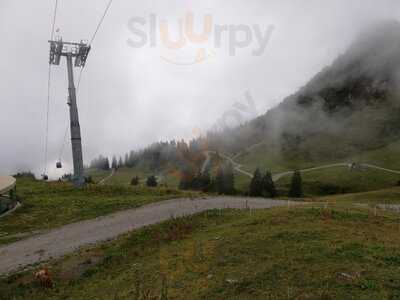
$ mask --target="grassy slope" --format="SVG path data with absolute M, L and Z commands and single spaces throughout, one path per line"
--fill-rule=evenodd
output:
M 340 195 L 329 196 L 321 197 L 313 199 L 315 201 L 326 201 L 336 203 L 360 203 L 373 205 L 376 204 L 400 204 L 400 187 L 396 187 L 394 188 L 384 189 L 376 191 L 372 191 L 363 193 L 355 193 Z
M 139 230 L 96 248 L 88 248 L 67 257 L 50 266 L 57 288 L 45 291 L 35 283 L 31 272 L 13 276 L 0 282 L 0 298 L 27 299 L 135 299 L 137 291 L 146 292 L 155 297 L 159 295 L 164 277 L 164 287 L 168 286 L 168 299 L 291 299 L 384 299 L 400 297 L 399 287 L 400 283 L 400 239 L 398 218 L 390 214 L 380 212 L 377 216 L 364 209 L 346 208 L 325 209 L 308 207 L 291 209 L 283 208 L 253 212 L 215 211 L 184 219 L 174 220 Z
M 397 156 L 400 151 L 400 142 L 396 142 L 377 150 L 367 151 L 357 155 L 352 155 L 344 159 L 321 159 L 317 161 L 313 161 L 297 159 L 287 160 L 282 156 L 278 149 L 269 149 L 265 146 L 260 146 L 238 158 L 237 161 L 243 165 L 243 169 L 252 172 L 258 167 L 270 170 L 274 173 L 278 173 L 290 170 L 303 169 L 334 163 L 353 162 L 368 163 L 397 170 L 400 170 L 400 161 Z M 380 171 L 370 170 L 359 172 L 350 172 L 343 168 L 335 168 L 310 172 L 303 175 L 305 194 L 312 195 L 317 195 L 321 194 L 320 187 L 327 184 L 337 186 L 338 190 L 342 189 L 345 192 L 354 192 L 367 191 L 385 188 L 392 187 L 400 180 L 400 176 Z M 237 187 L 240 189 L 246 188 L 250 182 L 250 178 L 238 174 L 236 179 Z M 290 176 L 282 178 L 279 182 L 278 186 L 286 191 L 290 181 Z
M 398 153 L 400 153 L 400 142 L 396 142 L 380 149 L 369 151 L 343 159 L 320 159 L 317 161 L 313 161 L 301 159 L 285 159 L 277 148 L 268 148 L 264 145 L 259 146 L 236 159 L 236 161 L 243 165 L 242 169 L 252 173 L 258 167 L 264 170 L 268 169 L 274 173 L 278 173 L 298 169 L 303 169 L 315 167 L 327 164 L 346 162 L 357 162 L 374 164 L 383 167 L 400 170 L 400 160 L 398 160 Z M 351 172 L 342 168 L 336 168 L 316 171 L 304 174 L 304 190 L 307 195 L 321 195 L 323 186 L 332 185 L 336 193 L 341 192 L 351 193 L 393 187 L 400 180 L 400 176 L 380 171 L 372 170 L 368 170 L 361 172 Z M 114 176 L 106 184 L 115 184 L 128 185 L 133 176 L 138 176 L 143 180 L 152 173 L 148 170 L 132 168 L 123 168 L 118 170 Z M 172 188 L 177 188 L 179 183 L 179 174 L 169 170 L 164 171 L 160 182 Z M 250 180 L 248 176 L 236 172 L 236 188 L 241 191 L 247 191 Z M 91 171 L 94 180 L 97 181 L 108 176 L 111 172 L 99 171 Z M 278 187 L 284 191 L 288 189 L 290 179 L 290 175 L 279 181 Z
M 377 190 L 396 186 L 398 181 L 400 180 L 400 175 L 387 173 L 376 170 L 354 171 L 350 171 L 345 168 L 331 168 L 333 169 L 320 170 L 302 174 L 303 184 L 303 189 L 306 196 L 330 194 L 353 193 Z M 288 191 L 290 186 L 291 176 L 286 176 L 278 182 L 277 186 L 284 191 Z
M 17 180 L 18 196 L 23 200 L 23 206 L 11 215 L 1 219 L 0 224 L 0 244 L 12 241 L 19 237 L 11 237 L 16 234 L 38 230 L 44 230 L 85 219 L 89 219 L 121 210 L 140 206 L 149 203 L 163 200 L 171 198 L 195 195 L 194 193 L 187 193 L 171 189 L 159 188 L 153 189 L 142 187 L 102 186 L 90 185 L 83 189 L 79 190 L 73 188 L 70 184 L 57 182 L 49 183 L 23 178 Z
M 153 172 L 145 169 L 139 168 L 119 168 L 116 172 L 106 183 L 109 185 L 129 185 L 133 177 L 137 176 L 141 179 L 141 183 L 143 186 L 148 176 L 153 175 Z M 160 174 L 156 173 L 155 175 L 159 176 L 159 184 L 166 185 L 171 188 L 177 188 L 179 183 L 179 174 L 170 170 L 166 170 Z M 91 175 L 94 181 L 97 182 L 111 174 L 111 171 L 89 170 L 87 175 Z

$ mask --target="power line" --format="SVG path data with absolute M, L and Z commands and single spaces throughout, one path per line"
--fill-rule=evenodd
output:
M 96 37 L 97 34 L 107 14 L 110 8 L 113 1 L 114 0 L 110 0 L 100 20 L 92 37 L 89 43 L 89 45 L 91 45 Z
M 51 65 L 49 61 L 48 73 L 47 92 L 47 102 L 46 119 L 45 140 L 45 147 L 44 168 L 44 173 L 42 174 L 46 175 L 47 171 L 48 155 L 48 143 L 49 121 L 50 103 L 51 81 Z M 53 40 L 55 28 L 58 6 L 58 0 L 56 0 L 54 10 L 51 28 L 50 39 Z

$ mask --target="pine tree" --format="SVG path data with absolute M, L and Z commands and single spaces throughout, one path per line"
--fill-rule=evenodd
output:
M 264 196 L 273 198 L 276 197 L 277 193 L 274 182 L 273 181 L 271 172 L 267 171 L 262 180 L 262 184 L 264 192 Z
M 259 168 L 257 168 L 254 173 L 253 177 L 250 183 L 249 191 L 249 195 L 253 197 L 261 197 L 263 193 L 263 179 L 260 171 Z
M 195 190 L 201 190 L 202 186 L 201 177 L 201 172 L 197 172 L 194 176 L 192 181 L 191 184 L 191 188 Z
M 195 175 L 192 169 L 191 168 L 187 168 L 183 171 L 182 172 L 181 177 L 179 185 L 179 188 L 183 190 L 188 190 L 193 188 L 193 186 Z
M 224 174 L 222 166 L 219 166 L 217 170 L 217 172 L 215 178 L 215 189 L 218 194 L 223 194 L 224 192 Z
M 124 163 L 122 157 L 120 157 L 118 163 L 118 168 L 120 168 L 124 167 Z
M 200 178 L 201 186 L 201 190 L 205 192 L 207 192 L 211 190 L 211 179 L 210 175 L 208 171 L 206 171 L 202 173 Z
M 298 198 L 299 198 L 303 197 L 302 182 L 301 173 L 297 170 L 296 170 L 293 175 L 291 182 L 291 185 L 289 193 L 289 197 Z
M 233 169 L 232 164 L 229 163 L 223 170 L 223 178 L 224 183 L 223 186 L 224 194 L 226 194 L 231 195 L 235 193 L 234 180 L 234 173 Z
M 109 160 L 110 159 L 106 158 L 104 160 L 103 166 L 103 170 L 107 170 L 106 171 L 110 170 L 110 165 Z
M 115 156 L 113 156 L 112 161 L 111 168 L 115 170 L 116 168 L 117 170 L 118 166 L 117 160 Z

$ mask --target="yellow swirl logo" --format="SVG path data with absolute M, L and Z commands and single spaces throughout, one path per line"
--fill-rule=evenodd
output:
M 139 48 L 146 46 L 159 47 L 163 50 L 160 56 L 162 60 L 168 63 L 185 66 L 202 63 L 216 56 L 217 49 L 224 49 L 228 52 L 229 56 L 235 56 L 239 50 L 253 46 L 252 53 L 253 56 L 259 56 L 264 53 L 274 30 L 274 25 L 269 25 L 264 31 L 259 24 L 250 26 L 245 24 L 231 25 L 219 25 L 215 23 L 212 15 L 205 15 L 198 19 L 202 22 L 202 26 L 196 30 L 195 25 L 195 16 L 193 12 L 187 12 L 184 17 L 173 22 L 158 18 L 156 14 L 151 14 L 148 19 L 137 17 L 131 18 L 128 23 L 128 28 L 133 37 L 127 38 L 127 43 L 130 47 Z

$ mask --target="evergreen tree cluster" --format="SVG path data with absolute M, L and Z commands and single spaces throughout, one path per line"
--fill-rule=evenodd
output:
M 185 190 L 211 191 L 210 190 L 211 182 L 211 178 L 209 173 L 207 172 L 202 173 L 200 172 L 194 172 L 193 170 L 187 169 L 188 170 L 183 170 L 181 173 L 181 179 L 179 184 L 179 188 Z
M 110 163 L 108 158 L 101 155 L 99 157 L 91 161 L 90 166 L 90 168 L 94 168 L 100 170 L 106 170 L 106 171 L 110 170 Z
M 277 191 L 275 187 L 275 185 L 273 181 L 271 172 L 267 171 L 263 176 L 259 168 L 257 168 L 250 183 L 249 190 L 249 195 L 253 197 L 264 197 L 273 198 L 277 196 Z
M 233 169 L 231 164 L 226 164 L 218 167 L 215 177 L 212 178 L 208 170 L 201 172 L 195 172 L 190 169 L 184 170 L 182 173 L 181 180 L 179 186 L 180 189 L 187 190 L 197 190 L 207 192 L 215 192 L 219 194 L 225 194 L 230 195 L 235 193 L 234 182 L 234 174 Z
M 188 143 L 183 140 L 178 142 L 174 140 L 167 142 L 163 142 L 155 143 L 142 150 L 136 151 L 131 151 L 120 157 L 112 156 L 111 166 L 108 158 L 101 156 L 91 162 L 90 167 L 95 169 L 108 170 L 111 168 L 117 169 L 123 167 L 131 168 L 139 166 L 150 170 L 154 172 L 160 171 L 164 166 L 172 166 L 179 170 L 183 170 L 189 168 L 199 168 L 204 160 L 204 151 L 207 150 L 206 144 L 204 139 L 199 138 L 191 141 Z M 106 166 L 108 162 L 108 168 Z

